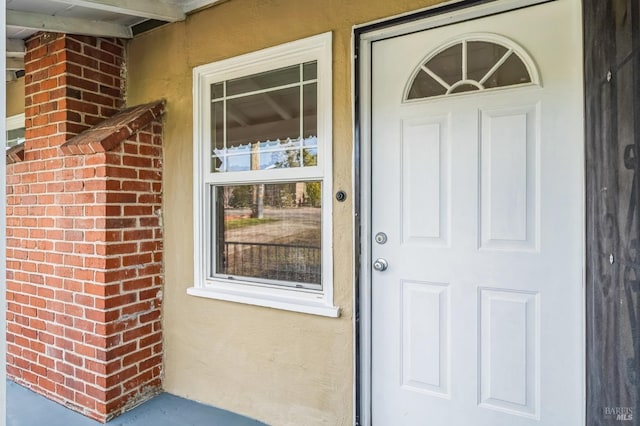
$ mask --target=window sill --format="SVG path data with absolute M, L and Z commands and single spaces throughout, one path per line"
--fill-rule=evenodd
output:
M 214 285 L 205 287 L 192 287 L 187 289 L 187 294 L 194 296 L 272 308 L 329 317 L 336 318 L 340 316 L 340 309 L 327 303 L 321 294 L 300 292 L 283 289 L 262 288 L 257 286 L 239 285 L 233 289 L 223 285 Z

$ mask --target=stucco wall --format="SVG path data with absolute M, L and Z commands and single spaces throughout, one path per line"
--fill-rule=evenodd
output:
M 127 103 L 133 105 L 162 98 L 167 100 L 164 155 L 165 296 L 164 301 L 165 359 L 165 389 L 169 392 L 250 416 L 275 425 L 353 425 L 353 355 L 354 351 L 353 318 L 353 236 L 352 151 L 351 38 L 354 25 L 429 6 L 439 0 L 334 0 L 312 1 L 288 0 L 231 0 L 189 16 L 186 21 L 165 26 L 136 37 L 129 45 Z M 188 296 L 185 291 L 193 284 L 192 139 L 192 67 L 321 33 L 333 30 L 333 168 L 334 190 L 345 189 L 349 195 L 346 203 L 334 203 L 334 303 L 342 309 L 341 318 L 333 319 Z
M 19 114 L 24 113 L 25 103 L 24 81 L 24 77 L 6 83 L 6 113 L 7 117 Z

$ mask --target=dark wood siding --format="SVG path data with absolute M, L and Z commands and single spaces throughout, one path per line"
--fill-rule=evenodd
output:
M 640 150 L 640 0 L 584 0 L 586 125 L 587 228 L 586 233 L 587 337 L 587 425 L 614 425 L 627 424 L 640 425 L 640 297 L 640 241 L 639 237 L 640 207 L 640 179 L 637 160 Z

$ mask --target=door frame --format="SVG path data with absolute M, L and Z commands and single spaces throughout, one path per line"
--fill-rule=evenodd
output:
M 373 42 L 507 12 L 556 0 L 454 0 L 445 3 L 382 20 L 357 26 L 353 30 L 353 56 L 352 79 L 354 98 L 353 112 L 354 122 L 354 251 L 355 266 L 354 287 L 355 329 L 354 390 L 355 426 L 369 426 L 372 422 L 372 382 L 371 378 L 372 354 L 372 328 L 371 253 L 372 247 L 371 210 L 371 112 L 372 64 L 371 51 Z M 585 343 L 586 321 L 584 314 L 586 304 L 583 272 L 583 283 L 582 366 L 586 365 L 586 347 Z M 583 370 L 582 391 L 583 409 L 581 414 L 584 422 L 586 403 L 586 372 Z M 583 234 L 583 271 L 585 263 L 585 239 Z M 585 176 L 583 171 L 583 192 L 585 188 Z

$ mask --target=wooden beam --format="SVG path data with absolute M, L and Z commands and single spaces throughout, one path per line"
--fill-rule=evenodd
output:
M 74 18 L 55 16 L 11 10 L 6 11 L 7 26 L 62 33 L 107 37 L 126 38 L 132 38 L 132 32 L 130 28 L 122 25 L 99 21 L 93 21 Z
M 7 57 L 6 60 L 6 70 L 12 70 L 14 71 L 19 70 L 23 70 L 24 68 L 24 59 L 22 58 L 15 58 Z
M 25 44 L 23 40 L 19 39 L 15 39 L 7 38 L 6 41 L 6 53 L 8 57 L 23 57 L 25 53 Z
M 281 105 L 273 99 L 269 93 L 262 93 L 261 95 L 265 102 L 275 110 L 282 119 L 288 120 L 292 118 L 292 114 L 288 111 Z
M 104 11 L 112 12 L 151 19 L 172 22 L 183 20 L 185 19 L 185 13 L 178 6 L 161 2 L 157 0 L 52 0 L 61 3 Z
M 239 111 L 232 111 L 228 108 L 227 115 L 228 117 L 242 126 L 245 127 L 249 125 L 249 119 L 243 114 Z

